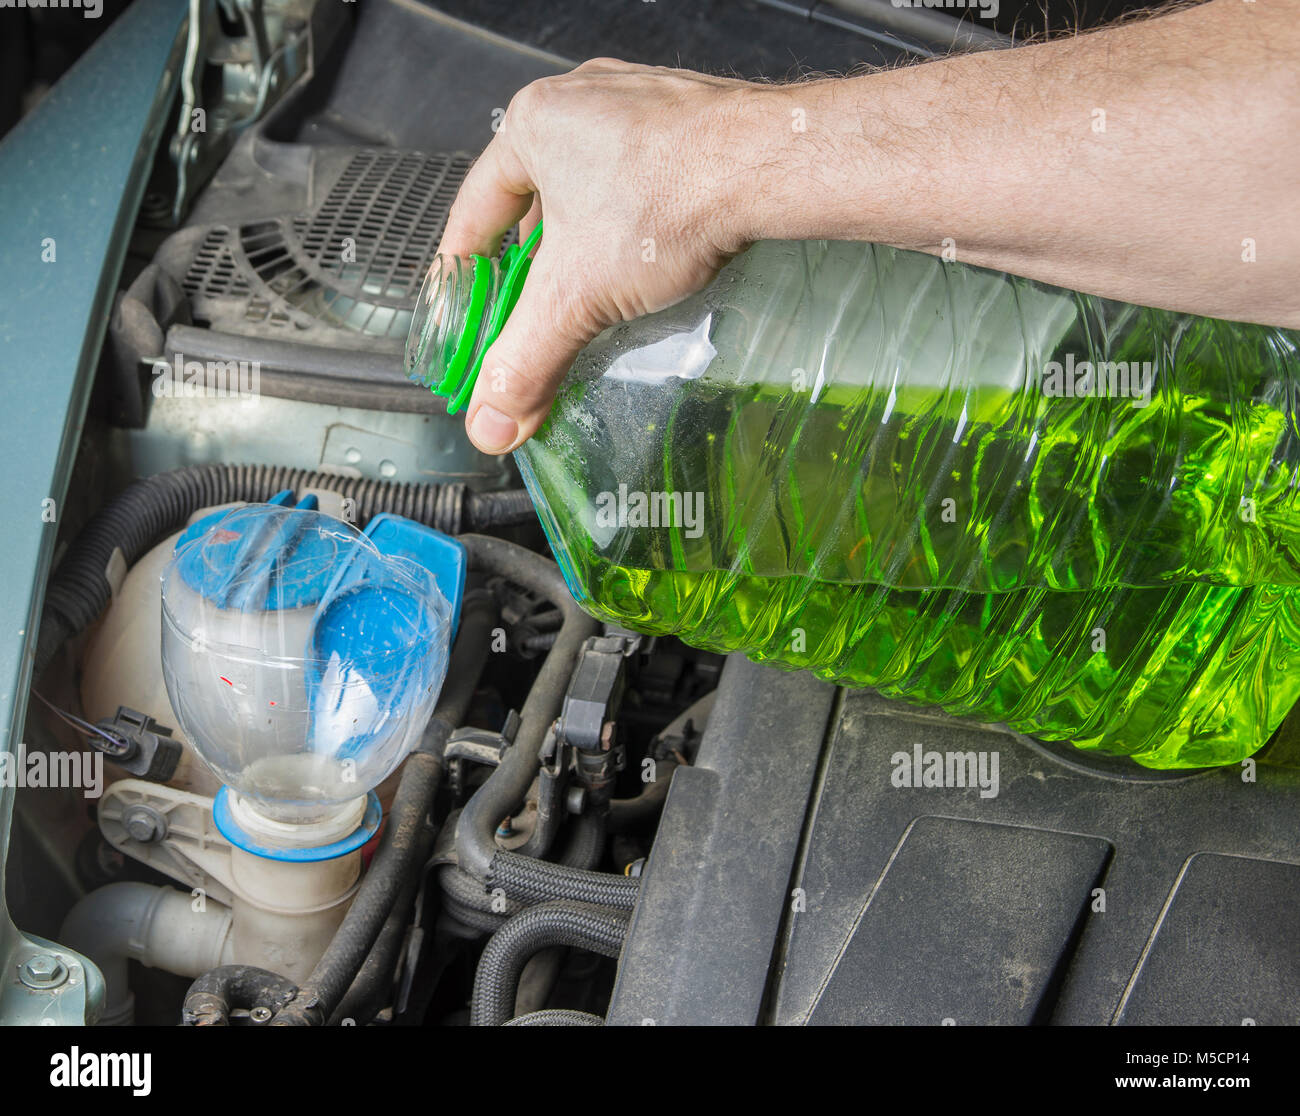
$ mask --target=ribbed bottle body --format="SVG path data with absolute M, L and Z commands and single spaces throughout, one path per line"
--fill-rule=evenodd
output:
M 609 330 L 581 354 L 543 430 L 517 456 L 572 591 L 592 612 L 629 627 L 753 657 L 1026 731 L 1168 767 L 1234 762 L 1258 748 L 1300 695 L 1300 520 L 1297 341 L 1291 332 L 1121 305 L 932 257 L 864 244 L 765 242 L 731 263 L 709 289 L 669 310 Z

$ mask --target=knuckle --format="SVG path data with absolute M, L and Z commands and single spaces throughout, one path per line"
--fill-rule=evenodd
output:
M 572 72 L 588 72 L 615 69 L 624 69 L 631 68 L 629 64 L 622 60 L 607 56 L 599 56 L 585 61 Z
M 556 78 L 549 77 L 534 80 L 515 93 L 507 108 L 507 118 L 519 121 L 533 121 L 555 103 Z

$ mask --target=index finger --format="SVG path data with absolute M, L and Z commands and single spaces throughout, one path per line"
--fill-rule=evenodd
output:
M 438 249 L 438 254 L 465 257 L 475 254 L 495 256 L 502 235 L 528 213 L 532 204 L 534 187 L 503 133 L 498 133 L 468 172 L 451 207 Z

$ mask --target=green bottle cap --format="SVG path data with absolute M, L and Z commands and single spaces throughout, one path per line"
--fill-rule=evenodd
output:
M 447 414 L 456 414 L 468 401 L 480 371 L 483 357 L 500 332 L 517 301 L 531 265 L 531 254 L 542 236 L 541 221 L 523 245 L 511 244 L 500 261 L 502 279 L 482 343 L 477 345 L 491 285 L 492 260 L 480 255 L 472 255 L 474 269 L 469 303 L 462 328 L 443 378 L 431 390 L 437 395 L 449 399 Z

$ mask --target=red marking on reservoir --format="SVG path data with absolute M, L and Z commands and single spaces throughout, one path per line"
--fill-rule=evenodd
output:
M 220 680 L 233 688 L 233 683 L 227 678 L 223 676 L 220 676 Z

